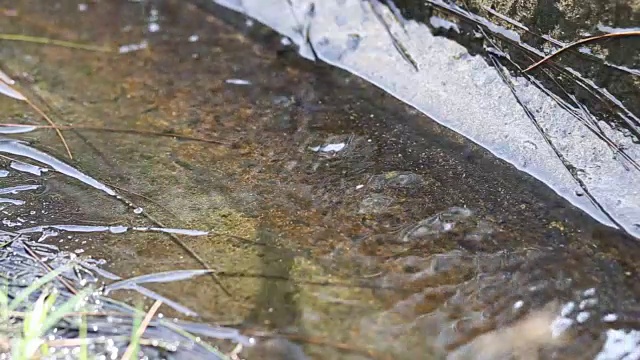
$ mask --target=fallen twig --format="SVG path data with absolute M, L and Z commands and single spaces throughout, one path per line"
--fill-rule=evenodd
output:
M 43 111 L 27 98 L 25 96 L 25 101 L 39 114 L 49 123 L 51 128 L 53 128 L 63 144 L 68 155 L 70 159 L 73 159 L 73 156 L 64 136 L 59 128 Z
M 37 254 L 25 241 L 21 241 L 21 243 L 30 256 L 40 263 L 43 268 L 49 272 L 51 272 L 54 270 L 48 264 L 41 260 Z M 78 294 L 78 291 L 65 279 L 60 275 L 57 276 L 57 279 L 74 295 Z
M 547 61 L 565 51 L 582 44 L 593 42 L 603 39 L 609 38 L 622 37 L 636 36 L 640 36 L 640 31 L 630 31 L 626 32 L 612 33 L 585 38 L 572 43 L 567 45 L 552 53 L 530 66 L 523 71 L 527 72 L 536 68 Z
M 0 154 L 0 158 L 2 158 L 13 162 L 24 163 L 29 165 L 36 166 L 25 162 L 12 157 Z
M 175 234 L 169 232 L 168 235 L 175 244 L 181 247 L 184 251 L 201 265 L 207 270 L 212 270 L 209 274 L 213 280 L 221 289 L 227 296 L 232 297 L 232 294 L 222 282 L 219 277 L 216 273 L 204 260 L 201 256 L 200 256 Z M 167 228 L 164 224 L 147 212 L 144 212 L 141 214 L 152 222 L 157 226 L 163 228 Z M 131 206 L 133 204 L 126 200 L 126 203 Z

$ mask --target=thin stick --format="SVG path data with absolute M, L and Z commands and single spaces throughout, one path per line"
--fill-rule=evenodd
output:
M 596 41 L 607 38 L 621 37 L 636 36 L 640 36 L 640 31 L 629 31 L 627 32 L 611 33 L 590 37 L 579 40 L 573 43 L 567 45 L 545 57 L 539 61 L 530 66 L 523 71 L 527 72 L 536 68 L 547 61 L 565 51 L 575 47 L 579 45 Z
M 43 268 L 49 272 L 51 272 L 54 270 L 48 264 L 41 260 L 37 254 L 25 241 L 21 241 L 22 244 L 31 257 L 33 257 L 36 261 L 40 263 Z M 65 279 L 61 275 L 57 275 L 56 278 L 74 295 L 78 294 L 78 291 Z
M 200 264 L 203 268 L 207 270 L 212 270 L 209 274 L 214 281 L 221 289 L 227 296 L 232 297 L 232 294 L 222 282 L 220 278 L 216 273 L 204 260 L 201 256 L 200 256 L 175 234 L 169 232 L 168 235 L 174 243 L 179 246 L 190 256 Z M 143 212 L 142 215 L 160 227 L 166 227 L 165 225 L 156 219 L 147 212 Z
M 174 137 L 180 139 L 224 145 L 231 145 L 228 143 L 223 141 L 205 138 L 194 137 L 186 135 L 171 133 L 158 132 L 132 129 L 125 129 L 101 127 L 81 126 L 59 126 L 51 125 L 47 126 L 37 125 L 13 124 L 0 124 L 0 126 L 11 127 L 20 127 L 49 128 L 53 128 L 63 130 L 77 130 L 100 131 L 146 135 L 169 137 Z
M 13 158 L 9 156 L 3 155 L 0 154 L 0 158 L 3 158 L 10 161 L 23 163 L 31 165 L 32 164 L 26 163 L 24 162 L 15 158 Z
M 174 233 L 168 233 L 167 235 L 169 236 L 173 243 L 177 245 L 184 251 L 193 259 L 199 263 L 205 270 L 210 270 L 209 275 L 227 296 L 232 297 L 231 293 L 222 282 L 213 270 L 202 258 Z M 142 212 L 141 215 L 145 217 L 158 227 L 164 228 L 168 227 L 147 212 Z M 121 196 L 119 199 L 123 203 L 133 209 L 139 208 L 138 206 L 129 200 Z
M 0 40 L 16 41 L 34 43 L 59 46 L 69 48 L 92 51 L 101 52 L 112 52 L 112 49 L 108 47 L 91 45 L 83 44 L 67 41 L 25 35 L 17 34 L 0 34 Z
M 203 268 L 207 270 L 212 270 L 209 274 L 214 281 L 221 289 L 227 296 L 232 297 L 231 293 L 221 281 L 220 279 L 207 263 L 197 253 L 187 246 L 185 242 L 180 239 L 177 235 L 172 233 L 166 234 L 169 236 L 173 243 L 177 245 L 189 255 L 193 259 L 199 263 Z M 168 227 L 147 212 L 142 212 L 141 215 L 145 217 L 158 227 L 164 228 Z M 139 207 L 129 200 L 124 197 L 120 196 L 119 200 L 130 208 L 135 209 Z
M 64 146 L 70 159 L 73 159 L 73 157 L 69 147 L 61 131 L 58 127 L 43 111 L 27 98 L 25 96 L 25 101 L 40 115 L 45 119 L 56 132 L 57 134 Z
M 152 319 L 155 314 L 160 306 L 161 306 L 163 301 L 157 300 L 152 306 L 145 316 L 145 317 L 141 323 L 135 334 L 135 338 L 141 338 Z M 129 360 L 133 354 L 135 346 L 132 342 L 127 348 L 121 359 L 122 360 Z
M 174 213 L 158 202 L 146 196 L 127 189 L 113 184 L 105 181 L 101 181 L 106 185 L 109 186 L 118 190 L 120 190 L 130 194 L 141 198 L 157 206 L 164 211 L 176 218 L 178 218 L 178 216 Z

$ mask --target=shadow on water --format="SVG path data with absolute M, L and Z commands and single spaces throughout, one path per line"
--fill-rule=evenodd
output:
M 17 16 L 0 18 L 3 30 L 101 44 L 116 44 L 117 53 L 104 54 L 8 41 L 1 49 L 3 69 L 15 78 L 26 95 L 38 100 L 59 124 L 148 130 L 223 140 L 229 146 L 168 138 L 75 129 L 64 131 L 75 158 L 68 160 L 53 131 L 40 130 L 10 135 L 0 141 L 2 157 L 1 189 L 13 188 L 2 194 L 2 230 L 29 233 L 44 244 L 54 244 L 79 256 L 105 260 L 102 269 L 125 278 L 157 272 L 208 267 L 215 271 L 229 295 L 209 277 L 144 286 L 177 306 L 162 308 L 165 316 L 185 316 L 183 306 L 197 313 L 198 322 L 233 324 L 252 337 L 277 332 L 294 342 L 273 338 L 245 351 L 249 358 L 422 358 L 426 354 L 449 359 L 520 357 L 613 359 L 638 348 L 638 243 L 625 234 L 603 226 L 534 179 L 364 81 L 339 70 L 300 59 L 284 40 L 267 28 L 215 7 L 210 12 L 176 1 L 153 1 L 143 4 L 122 1 L 90 3 L 80 8 L 75 0 L 53 4 L 21 0 Z M 3 123 L 39 124 L 40 119 L 21 103 L 1 98 Z M 112 293 L 115 298 L 131 302 L 139 296 L 132 290 Z M 194 254 L 186 253 L 167 232 L 172 234 Z

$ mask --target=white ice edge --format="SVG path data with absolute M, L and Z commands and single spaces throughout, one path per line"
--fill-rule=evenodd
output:
M 414 21 L 406 21 L 404 30 L 395 26 L 389 8 L 379 5 L 395 36 L 400 39 L 421 70 L 417 72 L 396 51 L 387 32 L 377 20 L 370 7 L 359 0 L 328 0 L 315 3 L 315 16 L 311 19 L 306 15 L 312 0 L 291 0 L 291 7 L 288 0 L 211 0 L 218 4 L 243 13 L 289 38 L 300 47 L 302 57 L 312 58 L 310 48 L 295 27 L 311 25 L 310 40 L 320 59 L 366 80 L 427 115 L 439 123 L 461 134 L 517 168 L 540 180 L 560 195 L 605 225 L 615 226 L 610 220 L 584 196 L 578 196 L 579 186 L 536 129 L 511 92 L 499 77 L 496 69 L 488 65 L 480 56 L 470 56 L 464 47 L 448 39 L 433 36 L 426 26 Z M 632 235 L 640 236 L 638 209 L 640 202 L 640 177 L 635 170 L 628 171 L 620 161 L 614 160 L 611 149 L 550 98 L 521 78 L 512 78 L 516 90 L 556 146 L 570 163 L 583 171 L 580 178 L 605 210 Z M 640 161 L 640 148 L 623 136 L 603 125 L 605 132 L 617 143 L 625 147 L 628 154 L 636 161 Z M 346 51 L 349 34 L 358 34 L 361 40 L 357 48 Z

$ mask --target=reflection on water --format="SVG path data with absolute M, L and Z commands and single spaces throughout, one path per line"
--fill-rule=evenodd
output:
M 176 2 L 153 2 L 157 12 L 145 12 L 137 2 L 92 3 L 79 15 L 74 1 L 61 1 L 60 8 L 26 0 L 21 8 L 29 19 L 0 20 L 11 31 L 23 26 L 52 37 L 75 34 L 96 43 L 133 44 L 145 41 L 149 48 L 123 54 L 80 53 L 69 49 L 12 43 L 0 49 L 7 72 L 37 76 L 36 84 L 25 83 L 26 93 L 48 104 L 59 123 L 151 130 L 227 140 L 229 146 L 160 137 L 78 130 L 65 132 L 76 161 L 61 162 L 62 150 L 53 133 L 42 130 L 9 135 L 0 142 L 2 176 L 2 231 L 25 232 L 43 244 L 55 244 L 82 257 L 92 257 L 109 282 L 155 273 L 181 281 L 145 283 L 144 294 L 163 299 L 173 307 L 162 310 L 166 316 L 197 313 L 193 320 L 208 323 L 230 323 L 260 340 L 255 348 L 247 341 L 241 354 L 256 359 L 348 358 L 425 358 L 475 359 L 518 358 L 583 358 L 616 359 L 638 350 L 638 293 L 635 278 L 640 253 L 634 240 L 601 226 L 557 196 L 541 184 L 367 84 L 344 73 L 301 60 L 282 49 L 281 38 L 254 23 L 237 30 L 198 9 Z M 175 271 L 202 268 L 203 262 L 216 273 L 228 294 L 209 276 L 190 277 Z M 2 117 L 30 113 L 10 99 L 2 99 Z M 131 302 L 135 295 L 114 292 L 114 296 Z M 227 336 L 202 332 L 203 336 L 240 338 L 235 332 Z M 274 338 L 262 336 L 276 331 L 285 336 Z M 175 236 L 193 253 L 176 245 Z M 55 30 L 44 26 L 57 19 Z M 105 21 L 107 14 L 119 21 Z

